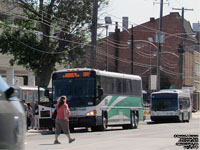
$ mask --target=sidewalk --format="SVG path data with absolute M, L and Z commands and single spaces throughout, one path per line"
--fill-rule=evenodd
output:
M 199 118 L 200 120 L 200 109 L 199 111 L 192 113 L 192 118 Z
M 37 130 L 31 129 L 26 132 L 26 136 L 32 136 L 37 135 L 41 135 L 54 134 L 54 131 L 49 131 L 48 129 L 44 130 Z

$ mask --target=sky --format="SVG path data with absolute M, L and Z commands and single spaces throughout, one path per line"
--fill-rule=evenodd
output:
M 112 26 L 114 26 L 115 22 L 118 21 L 120 26 L 122 21 L 122 17 L 125 16 L 125 17 L 129 17 L 129 27 L 130 29 L 131 25 L 135 26 L 149 21 L 150 17 L 159 18 L 160 16 L 160 0 L 108 0 L 110 1 L 108 6 L 106 6 L 105 10 L 103 10 L 105 16 L 110 16 L 112 19 Z M 172 8 L 180 8 L 184 7 L 186 9 L 193 9 L 193 11 L 186 11 L 185 9 L 185 14 L 184 15 L 186 20 L 190 21 L 191 25 L 194 23 L 198 23 L 199 20 L 200 22 L 200 0 L 163 0 L 164 3 L 163 8 L 163 16 L 167 15 L 171 12 L 179 12 L 181 16 L 181 10 L 176 10 L 172 10 Z M 109 27 L 109 29 L 112 28 L 114 29 L 114 27 Z M 102 15 L 102 22 L 104 18 Z

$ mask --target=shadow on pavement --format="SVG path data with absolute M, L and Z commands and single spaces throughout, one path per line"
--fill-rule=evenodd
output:
M 165 120 L 163 121 L 156 122 L 150 121 L 146 123 L 149 125 L 160 124 L 164 124 L 169 123 L 167 124 L 171 123 L 169 124 L 178 123 L 184 123 L 186 122 L 175 121 Z

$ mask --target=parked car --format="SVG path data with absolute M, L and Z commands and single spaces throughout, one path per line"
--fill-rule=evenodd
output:
M 14 88 L 8 86 L 6 82 L 3 80 L 1 76 L 0 77 L 0 149 L 24 149 L 24 141 L 26 129 L 25 119 L 26 121 L 24 110 L 18 98 L 14 96 L 15 91 Z

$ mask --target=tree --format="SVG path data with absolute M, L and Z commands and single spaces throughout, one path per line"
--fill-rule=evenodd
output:
M 47 87 L 52 73 L 55 68 L 56 63 L 63 64 L 70 64 L 79 65 L 79 59 L 84 53 L 84 45 L 87 44 L 90 29 L 92 13 L 92 8 L 93 4 L 91 0 L 17 0 L 12 4 L 17 8 L 21 9 L 23 13 L 21 15 L 15 12 L 5 12 L 9 16 L 14 16 L 14 19 L 5 20 L 1 25 L 3 32 L 0 36 L 0 52 L 3 54 L 10 54 L 14 56 L 14 58 L 10 60 L 11 65 L 17 64 L 18 65 L 22 65 L 28 69 L 34 72 L 38 80 L 37 82 L 40 86 Z M 99 0 L 99 8 L 107 4 L 107 0 Z M 8 0 L 4 0 L 5 3 Z

